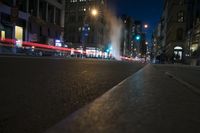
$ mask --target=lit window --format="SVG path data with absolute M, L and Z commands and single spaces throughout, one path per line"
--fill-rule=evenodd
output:
M 184 21 L 184 15 L 183 11 L 179 11 L 177 15 L 178 15 L 178 21 L 179 23 L 183 23 Z
M 1 31 L 1 40 L 4 40 L 5 38 L 5 31 Z
M 70 0 L 71 3 L 77 2 L 77 0 Z

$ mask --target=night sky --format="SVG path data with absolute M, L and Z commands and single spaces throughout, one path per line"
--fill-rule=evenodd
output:
M 152 32 L 153 31 L 161 16 L 163 5 L 163 0 L 110 0 L 112 4 L 113 3 L 115 4 L 111 7 L 116 11 L 118 16 L 120 16 L 124 14 L 129 15 L 127 16 L 131 16 L 136 20 L 140 20 L 144 22 L 149 24 L 148 35 L 148 40 L 150 41 L 151 36 Z

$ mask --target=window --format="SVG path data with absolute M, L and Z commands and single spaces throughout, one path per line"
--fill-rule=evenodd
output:
M 55 14 L 56 20 L 55 19 L 56 23 L 56 24 L 60 26 L 61 22 L 61 10 L 57 8 L 56 9 L 56 16 Z
M 71 3 L 77 2 L 77 0 L 70 0 Z
M 28 0 L 16 0 L 16 3 L 19 8 L 20 11 L 27 12 L 27 7 L 26 9 L 27 5 L 26 7 L 27 1 Z
M 0 33 L 2 33 L 0 35 L 0 39 L 3 40 L 5 39 L 5 31 L 2 30 Z
M 54 7 L 53 6 L 49 4 L 48 9 L 48 22 L 53 23 L 54 23 Z
M 69 22 L 73 23 L 76 22 L 76 17 L 77 16 L 73 15 L 69 17 Z
M 40 18 L 43 18 L 41 19 L 46 20 L 46 13 L 47 3 L 45 1 L 41 0 L 40 1 L 39 10 L 39 14 Z
M 181 41 L 182 39 L 183 41 L 183 30 L 184 29 L 180 28 L 178 29 L 177 30 L 176 36 L 177 40 Z
M 177 15 L 178 16 L 177 19 L 178 17 L 178 22 L 181 23 L 185 22 L 184 21 L 184 12 L 183 11 L 179 11 Z
M 49 38 L 51 36 L 51 32 L 49 27 L 48 29 L 48 34 Z
M 179 3 L 179 5 L 183 5 L 184 4 L 184 0 L 180 0 Z
M 42 36 L 42 27 L 40 25 L 39 30 L 39 35 Z
M 62 0 L 57 0 L 57 2 L 62 4 Z
M 83 22 L 84 19 L 83 16 L 78 16 L 78 20 L 79 22 Z
M 29 3 L 29 13 L 34 16 L 37 16 L 37 1 L 35 0 L 30 0 Z
M 23 27 L 17 26 L 15 26 L 15 39 L 20 40 L 22 41 L 23 39 Z
M 1 0 L 3 3 L 11 7 L 13 6 L 13 0 Z
M 32 23 L 29 23 L 29 29 L 32 34 Z

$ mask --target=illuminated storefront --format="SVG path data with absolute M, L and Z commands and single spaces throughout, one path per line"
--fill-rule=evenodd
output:
M 23 27 L 17 26 L 15 26 L 15 35 L 16 43 L 17 47 L 21 47 L 22 46 L 23 36 Z
M 0 39 L 3 40 L 5 39 L 5 31 L 1 30 L 3 31 L 0 31 Z
M 179 46 L 176 46 L 174 49 L 175 60 L 182 60 L 183 56 L 183 48 Z

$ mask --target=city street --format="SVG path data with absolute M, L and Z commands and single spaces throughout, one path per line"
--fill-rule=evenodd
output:
M 187 83 L 190 87 L 190 85 L 196 88 L 200 88 L 199 75 L 200 77 L 200 67 L 191 66 L 181 65 L 154 65 L 155 68 L 160 71 L 164 73 L 173 78 L 174 78 L 180 82 L 184 83 L 183 84 Z
M 146 65 L 144 68 L 144 64 L 106 60 L 84 59 L 69 59 L 42 57 L 11 57 L 0 57 L 0 79 L 1 83 L 0 96 L 0 133 L 18 132 L 23 133 L 42 133 L 46 131 L 49 133 L 76 133 L 80 132 L 89 133 L 97 132 L 102 133 L 120 133 L 124 132 L 150 133 L 161 132 L 166 133 L 170 132 L 175 133 L 180 132 L 199 132 L 200 108 L 199 104 L 200 100 L 200 83 L 198 79 L 200 72 L 200 67 L 195 67 L 175 64 L 173 65 Z
M 20 57 L 0 57 L 0 109 L 0 133 L 41 133 L 71 114 L 72 113 L 95 99 L 120 82 L 136 72 L 145 65 L 144 64 L 123 62 L 103 60 L 83 59 L 66 59 L 52 58 Z
M 148 65 L 117 86 L 116 86 L 99 98 L 87 106 L 86 106 L 69 117 L 68 117 L 48 130 L 46 133 L 95 133 L 200 133 L 200 103 L 200 91 L 198 78 L 200 75 L 200 67 L 195 67 L 176 65 Z
M 0 0 L 0 133 L 200 133 L 200 0 L 155 0 L 151 1 L 143 0 L 33 0 Z

